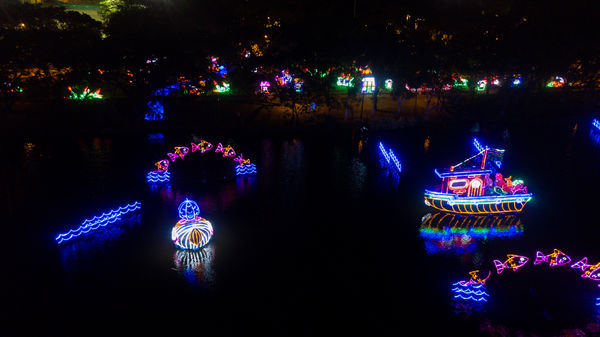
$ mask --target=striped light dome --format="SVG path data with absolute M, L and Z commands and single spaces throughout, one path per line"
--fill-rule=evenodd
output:
M 177 247 L 184 249 L 198 249 L 209 243 L 213 233 L 213 229 L 211 223 L 205 219 L 200 217 L 188 220 L 189 219 L 182 219 L 172 228 L 172 240 Z

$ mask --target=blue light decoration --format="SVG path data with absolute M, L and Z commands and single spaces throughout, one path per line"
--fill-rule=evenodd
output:
M 158 97 L 162 97 L 167 96 L 173 93 L 178 91 L 185 85 L 192 81 L 186 80 L 165 87 L 157 90 L 152 94 L 153 98 L 147 102 L 148 111 L 145 116 L 145 120 L 150 121 L 162 120 L 164 117 L 164 106 Z
M 456 282 L 452 284 L 453 299 L 456 300 L 467 301 L 484 302 L 488 302 L 489 295 L 486 291 L 485 285 L 481 284 L 475 284 Z
M 597 119 L 593 119 L 592 122 L 592 127 L 591 127 L 589 136 L 596 145 L 596 146 L 600 146 L 600 123 Z
M 510 86 L 513 87 L 519 87 L 522 83 L 522 77 L 520 76 L 515 76 L 517 77 L 513 77 L 512 81 Z
M 475 138 L 473 138 L 473 145 L 478 155 L 480 153 L 487 149 L 489 151 L 495 156 L 494 158 L 490 157 L 490 161 L 495 164 L 495 166 L 499 169 L 501 169 L 503 155 L 505 151 L 504 149 L 491 149 L 487 146 L 488 145 L 484 146 Z
M 136 202 L 122 206 L 117 209 L 104 213 L 99 216 L 94 216 L 93 218 L 84 220 L 78 228 L 69 230 L 68 232 L 60 234 L 55 238 L 58 244 L 80 236 L 119 220 L 122 215 L 141 209 L 141 203 L 137 201 Z
M 371 93 L 375 92 L 376 84 L 375 77 L 374 77 L 368 76 L 370 77 L 364 77 L 362 80 L 361 94 L 362 93 Z
M 161 171 L 163 172 L 156 170 L 149 172 L 146 177 L 148 183 L 156 183 L 154 184 L 160 183 L 169 182 L 171 177 L 169 171 Z
M 257 174 L 257 169 L 255 164 L 251 163 L 249 164 L 243 165 L 239 165 L 235 166 L 235 172 L 237 176 L 241 176 L 248 175 Z
M 161 133 L 157 133 L 155 134 L 148 134 L 147 137 L 147 141 L 150 143 L 163 143 L 164 141 L 164 135 Z
M 183 219 L 191 220 L 199 216 L 200 212 L 200 209 L 198 205 L 195 201 L 190 200 L 186 198 L 186 200 L 181 203 L 178 208 L 178 213 L 180 218 Z
M 402 167 L 399 161 L 391 149 L 386 150 L 384 145 L 380 142 L 378 146 L 381 154 L 383 155 L 384 161 L 383 160 L 384 165 L 385 165 L 399 173 L 402 171 Z

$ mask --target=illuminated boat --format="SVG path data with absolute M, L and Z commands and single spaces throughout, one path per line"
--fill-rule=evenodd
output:
M 473 156 L 456 165 L 452 166 L 447 170 L 440 172 L 436 169 L 435 174 L 442 179 L 442 184 L 428 190 L 426 189 L 424 194 L 425 204 L 441 211 L 465 214 L 488 214 L 517 213 L 522 211 L 524 207 L 532 198 L 532 193 L 527 193 L 527 189 L 522 180 L 512 180 L 511 177 L 505 179 L 497 170 L 501 167 L 504 150 L 484 147 L 475 139 L 474 145 L 478 152 Z

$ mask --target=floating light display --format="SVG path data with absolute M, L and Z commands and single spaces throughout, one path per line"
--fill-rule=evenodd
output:
M 166 171 L 160 171 L 156 170 L 148 173 L 146 177 L 147 177 L 147 182 L 150 183 L 158 183 L 169 182 L 170 180 L 170 172 Z
M 384 85 L 385 89 L 390 90 L 392 90 L 393 84 L 393 80 L 391 79 L 386 79 L 384 83 Z
M 546 87 L 553 88 L 560 87 L 564 87 L 565 83 L 566 85 L 566 81 L 563 77 L 557 76 L 555 76 L 555 78 L 549 82 L 547 83 Z
M 544 255 L 541 251 L 537 251 L 535 260 L 534 265 L 540 264 L 542 262 L 548 262 L 550 267 L 565 265 L 571 262 L 571 258 L 561 251 L 557 249 L 554 249 L 554 252 L 548 255 Z
M 349 73 L 347 74 L 341 73 L 340 77 L 338 77 L 337 82 L 337 86 L 349 87 L 353 87 L 354 85 L 353 81 L 354 79 Z
M 485 147 L 475 139 L 473 143 L 478 150 L 484 148 L 471 157 L 443 172 L 434 171 L 438 177 L 442 179 L 442 184 L 439 191 L 425 190 L 425 204 L 442 211 L 470 214 L 483 214 L 520 212 L 532 197 L 532 193 L 527 193 L 527 189 L 522 180 L 511 181 L 510 177 L 504 179 L 501 174 L 496 172 L 496 168 L 500 168 L 505 150 Z M 470 163 L 474 166 L 468 167 L 466 163 Z M 490 177 L 496 177 L 495 181 Z
M 218 75 L 223 78 L 227 76 L 227 69 L 225 66 L 221 65 L 218 64 L 218 57 L 211 57 L 211 64 L 209 67 L 210 70 Z
M 528 262 L 529 258 L 520 255 L 508 254 L 508 259 L 503 262 L 498 260 L 494 260 L 493 262 L 496 268 L 498 274 L 500 274 L 506 269 L 511 269 L 514 271 L 516 271 L 522 267 Z
M 231 158 L 239 164 L 235 167 L 236 175 L 245 174 L 251 174 L 256 173 L 256 165 L 252 164 L 251 163 L 250 159 L 244 158 L 242 153 L 238 154 L 230 144 L 225 146 L 219 142 L 214 150 L 215 153 L 222 153 L 222 157 Z M 212 143 L 202 139 L 197 143 L 191 142 L 191 152 L 193 153 L 198 151 L 204 153 L 212 149 L 213 147 Z M 183 159 L 189 152 L 189 148 L 185 146 L 178 146 L 173 148 L 175 149 L 174 153 L 166 153 L 172 162 L 179 158 Z M 155 163 L 156 168 L 155 172 L 160 173 L 168 172 L 170 160 L 168 159 L 163 159 Z M 250 167 L 246 167 L 244 166 L 252 166 Z M 153 178 L 157 178 L 154 175 Z
M 102 94 L 101 93 L 101 89 L 98 89 L 94 91 L 91 91 L 87 85 L 81 93 L 79 93 L 75 92 L 71 86 L 68 86 L 67 88 L 69 92 L 69 96 L 68 99 L 73 100 L 98 100 L 103 98 Z
M 385 160 L 385 163 L 390 167 L 394 169 L 399 173 L 402 171 L 402 167 L 399 161 L 391 149 L 386 150 L 383 144 L 380 142 L 378 146 L 380 151 L 383 156 Z
M 458 300 L 468 301 L 483 302 L 487 302 L 489 295 L 486 291 L 485 285 L 481 284 L 469 284 L 471 283 L 464 284 L 460 282 L 456 282 L 452 284 L 453 299 Z
M 136 202 L 122 206 L 117 209 L 104 213 L 99 216 L 94 216 L 93 218 L 84 220 L 78 228 L 69 230 L 68 232 L 60 234 L 55 238 L 58 244 L 67 241 L 85 234 L 111 223 L 118 221 L 122 215 L 141 209 L 141 203 L 136 201 Z
M 186 198 L 186 200 L 181 203 L 178 208 L 178 213 L 180 218 L 190 220 L 196 218 L 200 213 L 200 209 L 198 205 L 195 201 L 190 200 Z
M 592 126 L 596 128 L 596 130 L 600 131 L 600 121 L 596 120 L 598 119 L 593 119 L 592 124 Z
M 149 143 L 160 143 L 164 142 L 164 135 L 161 133 L 157 133 L 155 134 L 148 134 L 148 138 L 147 139 Z
M 423 85 L 420 87 L 410 87 L 407 82 L 405 85 L 405 89 L 411 92 L 412 93 L 417 93 L 417 94 L 425 92 L 430 92 L 439 89 L 439 87 L 438 86 L 434 87 L 427 87 Z M 442 91 L 447 91 L 453 88 L 451 84 L 444 84 L 441 88 Z
M 237 165 L 235 168 L 236 175 L 239 176 L 255 174 L 257 174 L 256 164 L 249 164 L 247 165 Z
M 214 232 L 211 223 L 205 219 L 199 216 L 200 210 L 197 204 L 191 200 L 187 199 L 179 205 L 178 212 L 181 219 L 177 223 L 172 229 L 171 238 L 176 246 L 183 249 L 199 249 L 208 243 L 213 235 Z

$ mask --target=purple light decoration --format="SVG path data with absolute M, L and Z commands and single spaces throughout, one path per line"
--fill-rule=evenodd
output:
M 540 264 L 542 262 L 548 262 L 550 267 L 565 265 L 571 262 L 571 258 L 564 253 L 557 249 L 554 249 L 554 252 L 548 255 L 544 255 L 542 252 L 538 251 L 536 253 L 536 257 L 534 263 L 534 265 Z
M 508 259 L 506 261 L 502 262 L 498 260 L 494 260 L 493 262 L 497 270 L 497 274 L 501 274 L 503 270 L 507 269 L 511 269 L 515 271 L 522 267 L 527 263 L 529 259 L 527 257 L 513 254 L 507 254 Z

